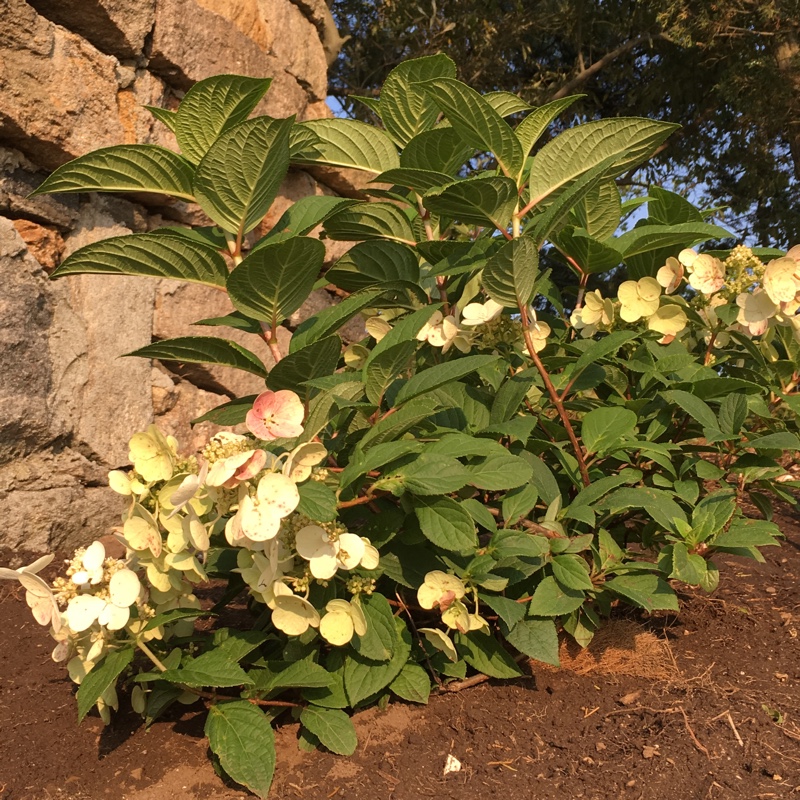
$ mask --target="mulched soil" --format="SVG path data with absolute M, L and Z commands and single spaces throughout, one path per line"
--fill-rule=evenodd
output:
M 393 702 L 386 710 L 371 709 L 355 716 L 361 746 L 350 760 L 324 752 L 303 753 L 296 748 L 297 726 L 288 722 L 278 729 L 278 764 L 272 798 L 346 798 L 350 800 L 480 800 L 501 797 L 505 800 L 662 800 L 751 800 L 800 796 L 800 513 L 785 510 L 778 519 L 787 539 L 783 547 L 768 549 L 766 565 L 723 556 L 721 586 L 711 597 L 691 590 L 683 591 L 680 615 L 644 617 L 630 614 L 612 622 L 585 653 L 562 647 L 563 670 L 531 665 L 531 677 L 514 682 L 491 682 L 456 693 L 434 696 L 425 708 Z M 0 800 L 101 800 L 232 800 L 249 796 L 217 777 L 208 761 L 202 714 L 187 706 L 145 731 L 136 715 L 122 710 L 107 729 L 93 716 L 77 727 L 73 685 L 49 656 L 52 644 L 45 631 L 34 623 L 15 583 L 0 583 Z M 461 761 L 461 770 L 442 775 L 448 754 Z

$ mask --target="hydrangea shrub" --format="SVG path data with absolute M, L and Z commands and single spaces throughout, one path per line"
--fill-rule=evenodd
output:
M 230 777 L 265 798 L 276 762 L 270 721 L 287 711 L 300 721 L 300 744 L 350 755 L 357 743 L 348 711 L 395 697 L 420 703 L 474 673 L 514 679 L 526 658 L 557 665 L 560 632 L 585 645 L 617 605 L 676 612 L 675 581 L 713 591 L 719 581 L 717 554 L 755 557 L 781 537 L 772 519 L 773 499 L 795 502 L 781 458 L 799 449 L 800 250 L 692 248 L 732 236 L 684 199 L 663 189 L 623 202 L 614 179 L 650 158 L 676 127 L 662 122 L 625 117 L 576 125 L 541 145 L 540 139 L 575 97 L 533 108 L 504 91 L 482 96 L 455 79 L 455 65 L 442 55 L 405 62 L 390 75 L 379 100 L 367 98 L 380 126 L 336 118 L 301 122 L 251 115 L 270 82 L 228 74 L 199 82 L 174 112 L 152 109 L 175 133 L 181 153 L 145 144 L 99 149 L 58 169 L 37 192 L 148 192 L 197 203 L 214 224 L 205 228 L 172 227 L 93 243 L 72 254 L 53 274 L 54 278 L 85 272 L 183 279 L 227 291 L 231 313 L 196 324 L 245 331 L 267 343 L 276 362 L 270 371 L 254 352 L 222 336 L 193 335 L 152 343 L 131 356 L 232 366 L 265 378 L 264 392 L 228 402 L 200 418 L 242 431 L 217 433 L 198 454 L 187 454 L 154 426 L 130 438 L 130 469 L 110 472 L 109 483 L 128 503 L 115 533 L 125 556 L 110 558 L 99 541 L 79 550 L 53 584 L 40 577 L 51 556 L 0 577 L 20 581 L 35 617 L 58 642 L 53 654 L 76 683 L 80 719 L 95 705 L 107 722 L 121 681 L 149 723 L 175 703 L 206 703 L 209 745 Z M 264 236 L 259 227 L 291 166 L 362 169 L 374 181 L 369 202 L 328 196 L 299 199 Z M 277 348 L 277 333 L 315 287 L 332 284 L 344 298 L 294 329 L 287 356 Z M 345 346 L 336 331 L 359 314 L 365 319 L 365 339 Z M 322 237 L 355 243 L 335 264 L 326 265 Z M 244 600 L 252 616 L 226 627 L 226 608 Z M 200 605 L 196 591 L 211 581 L 217 603 Z M 646 201 L 648 215 L 624 231 L 627 216 Z M 761 518 L 745 519 L 741 501 L 755 504 Z M 196 628 L 198 616 L 221 620 Z

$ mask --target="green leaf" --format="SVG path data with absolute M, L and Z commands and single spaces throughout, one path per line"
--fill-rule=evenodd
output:
M 432 189 L 425 194 L 423 201 L 424 207 L 433 213 L 465 223 L 470 223 L 485 227 L 488 223 L 500 230 L 506 230 L 510 224 L 512 214 L 518 201 L 518 194 L 515 182 L 508 177 L 479 175 Z
M 503 498 L 501 509 L 504 522 L 504 527 L 510 527 L 516 524 L 521 518 L 525 518 L 534 507 L 538 499 L 538 491 L 531 483 L 517 488 L 507 492 Z
M 395 405 L 398 406 L 418 396 L 434 390 L 451 382 L 455 381 L 498 361 L 500 357 L 492 355 L 476 355 L 472 356 L 463 356 L 447 362 L 433 366 L 416 374 L 406 382 L 395 398 Z
M 257 796 L 266 800 L 272 781 L 276 758 L 273 732 L 269 720 L 258 707 L 246 701 L 219 702 L 210 706 L 204 731 L 209 741 L 209 747 L 218 758 L 225 772 L 235 781 L 245 786 Z
M 105 691 L 115 684 L 118 677 L 128 666 L 132 661 L 134 653 L 134 647 L 129 647 L 109 652 L 100 662 L 93 667 L 83 679 L 77 691 L 78 720 L 79 724 Z
M 267 378 L 267 386 L 274 391 L 289 389 L 301 395 L 309 395 L 310 389 L 303 384 L 316 378 L 331 375 L 338 364 L 341 352 L 341 340 L 335 335 L 317 341 L 282 358 L 272 369 Z
M 276 326 L 297 311 L 309 295 L 320 272 L 325 255 L 325 247 L 318 239 L 295 237 L 282 242 L 263 247 L 251 253 L 231 272 L 227 282 L 227 286 L 231 301 L 237 309 L 248 316 L 265 322 L 271 326 Z
M 577 591 L 590 591 L 594 588 L 590 578 L 586 562 L 578 556 L 566 554 L 553 556 L 552 563 L 553 575 L 560 586 Z
M 663 225 L 673 225 L 690 222 L 703 222 L 703 215 L 690 202 L 680 195 L 656 186 L 649 187 L 648 208 L 649 219 Z
M 397 632 L 393 614 L 388 602 L 384 596 L 374 592 L 371 596 L 361 595 L 362 608 L 367 622 L 367 632 L 362 636 L 354 636 L 352 643 L 354 650 L 361 656 L 374 661 L 383 662 L 390 660 L 395 652 L 397 641 Z
M 357 244 L 341 257 L 325 276 L 334 285 L 350 292 L 354 292 L 364 288 L 400 281 L 405 281 L 416 284 L 421 280 L 418 259 L 414 250 L 407 245 L 392 241 L 381 240 L 361 242 Z
M 597 185 L 575 205 L 573 210 L 576 220 L 589 236 L 601 241 L 608 239 L 614 234 L 619 226 L 622 213 L 621 206 L 620 192 L 614 180 L 605 180 Z
M 293 202 L 267 234 L 263 237 L 251 248 L 251 252 L 269 244 L 284 240 L 291 237 L 304 235 L 310 232 L 318 225 L 336 212 L 357 202 L 351 199 L 331 196 L 307 196 Z
M 631 410 L 619 407 L 606 406 L 592 410 L 584 416 L 581 427 L 581 438 L 585 446 L 590 453 L 601 453 L 612 449 L 624 441 L 634 437 L 637 418 L 636 414 Z
M 344 685 L 350 704 L 354 707 L 364 700 L 372 696 L 390 684 L 400 672 L 408 660 L 411 650 L 411 636 L 402 620 L 394 618 L 396 633 L 395 651 L 390 661 L 386 663 L 377 663 L 357 655 L 351 655 L 346 658 L 344 670 Z
M 31 196 L 61 192 L 67 193 L 97 191 L 120 192 L 143 192 L 163 194 L 187 200 L 194 200 L 192 185 L 193 170 L 191 164 L 179 155 L 163 147 L 152 145 L 117 145 L 96 150 L 71 161 L 57 169 L 37 187 Z
M 192 426 L 205 421 L 208 421 L 221 426 L 232 426 L 244 423 L 247 412 L 251 409 L 256 398 L 256 395 L 249 395 L 229 401 L 214 408 L 197 418 L 191 421 Z
M 85 246 L 74 252 L 51 274 L 52 279 L 73 274 L 102 274 L 131 275 L 182 280 L 224 288 L 228 275 L 228 270 L 222 255 L 209 246 L 180 237 L 167 234 L 147 233 L 108 238 Z
M 270 636 L 259 630 L 241 630 L 223 627 L 215 630 L 212 637 L 212 647 L 234 661 L 239 661 L 269 640 Z
M 800 450 L 800 440 L 797 435 L 788 431 L 780 431 L 751 439 L 747 442 L 747 446 L 759 450 L 774 450 L 793 451 Z
M 303 321 L 295 331 L 290 341 L 289 353 L 295 352 L 334 333 L 366 307 L 370 305 L 385 292 L 385 288 L 371 288 L 360 291 Z
M 311 480 L 298 486 L 300 500 L 297 511 L 313 520 L 320 522 L 331 522 L 335 520 L 337 515 L 337 503 L 336 496 L 332 489 L 322 482 Z
M 637 334 L 633 331 L 617 331 L 601 338 L 590 343 L 577 360 L 572 375 L 576 375 L 579 371 L 596 362 L 608 355 L 616 353 L 624 343 L 636 337 Z
M 549 142 L 536 154 L 531 163 L 529 191 L 532 202 L 537 205 L 546 199 L 552 202 L 567 185 L 606 160 L 611 159 L 612 163 L 606 167 L 605 177 L 610 178 L 618 176 L 650 157 L 657 148 L 678 126 L 647 119 L 618 117 L 620 118 L 594 121 L 568 129 Z
M 464 141 L 453 128 L 443 127 L 418 134 L 406 147 L 401 154 L 400 161 L 403 168 L 418 169 L 445 173 L 450 176 L 454 176 L 473 152 L 473 148 Z
M 646 511 L 660 526 L 669 531 L 676 531 L 675 520 L 686 522 L 686 516 L 683 510 L 672 498 L 670 493 L 657 489 L 648 487 L 620 488 L 610 495 L 597 506 L 596 510 L 606 509 L 613 515 L 630 508 L 640 508 Z
M 262 361 L 253 353 L 237 343 L 229 340 L 213 337 L 198 337 L 181 337 L 159 341 L 131 352 L 125 355 L 157 359 L 164 361 L 173 361 L 227 366 L 243 370 L 262 377 L 267 377 L 267 371 Z
M 174 133 L 176 124 L 176 112 L 164 108 L 145 105 L 144 108 L 151 112 L 151 113 L 156 119 L 164 124 L 168 129 Z
M 585 599 L 585 592 L 578 590 L 570 589 L 560 586 L 552 575 L 543 579 L 536 588 L 527 612 L 532 616 L 545 617 L 555 617 L 570 613 L 581 606 Z
M 375 178 L 374 182 L 401 186 L 412 190 L 421 195 L 431 189 L 452 183 L 453 179 L 450 175 L 439 171 L 418 169 L 400 167 L 383 173 Z
M 374 127 L 357 121 L 339 118 L 311 120 L 297 125 L 297 146 L 293 144 L 291 158 L 292 164 L 333 166 L 352 168 L 378 174 L 401 165 L 395 146 L 384 132 Z
M 445 455 L 427 452 L 423 452 L 402 466 L 386 469 L 386 477 L 390 482 L 399 481 L 405 489 L 418 496 L 431 496 L 458 491 L 469 482 L 469 474 L 466 468 L 454 458 Z
M 704 541 L 724 528 L 733 515 L 736 509 L 735 492 L 731 490 L 719 490 L 704 496 L 693 510 L 691 523 L 694 535 L 698 537 L 697 541 Z
M 615 241 L 615 247 L 621 251 L 627 259 L 633 256 L 668 247 L 688 247 L 694 244 L 712 239 L 731 238 L 731 233 L 721 227 L 706 223 L 699 223 L 695 222 L 669 226 L 661 225 L 642 225 L 635 227 L 618 237 Z
M 519 677 L 524 674 L 505 649 L 490 635 L 476 631 L 465 634 L 457 634 L 456 642 L 465 661 L 471 666 L 480 672 L 493 678 L 508 679 Z
M 256 321 L 237 311 L 234 311 L 229 314 L 221 317 L 209 318 L 197 321 L 193 325 L 216 327 L 230 327 L 236 330 L 242 330 L 254 335 L 260 335 L 262 331 L 260 324 Z
M 376 405 L 380 404 L 387 389 L 395 380 L 398 376 L 406 372 L 411 367 L 411 360 L 417 348 L 417 343 L 413 341 L 407 341 L 398 343 L 387 349 L 383 349 L 377 356 L 367 360 L 363 368 L 363 379 L 367 396 Z
M 532 478 L 532 468 L 526 461 L 508 452 L 504 454 L 497 454 L 471 461 L 466 466 L 469 483 L 479 489 L 489 491 L 498 491 L 514 489 L 527 483 Z
M 586 95 L 572 95 L 548 103 L 535 109 L 522 120 L 514 131 L 521 145 L 523 156 L 527 157 L 533 146 L 547 129 L 551 122 L 570 106 Z
M 320 665 L 308 659 L 304 659 L 297 661 L 267 661 L 263 668 L 251 670 L 249 674 L 254 683 L 254 689 L 261 693 L 273 692 L 278 689 L 293 688 L 326 688 L 334 684 L 334 678 Z
M 178 669 L 169 669 L 160 675 L 161 679 L 169 682 L 183 684 L 193 687 L 231 687 L 245 685 L 249 685 L 253 682 L 239 665 L 226 654 L 218 650 L 212 650 L 199 656 Z
M 485 594 L 481 594 L 481 601 L 494 611 L 509 628 L 513 628 L 525 615 L 525 604 L 517 602 L 511 599 L 500 596 Z
M 662 392 L 664 397 L 671 404 L 676 406 L 686 412 L 696 420 L 705 428 L 713 430 L 718 427 L 717 418 L 712 409 L 700 398 L 688 392 L 680 390 L 670 390 Z
M 309 705 L 301 711 L 300 720 L 301 724 L 317 737 L 322 744 L 333 753 L 348 756 L 354 753 L 358 743 L 357 737 L 353 723 L 349 716 L 342 710 L 325 708 Z
M 748 413 L 748 409 L 746 397 L 740 393 L 733 392 L 723 397 L 720 405 L 719 414 L 719 425 L 721 432 L 734 436 L 739 434 L 746 420 Z
M 452 78 L 437 78 L 420 84 L 430 95 L 447 117 L 454 129 L 465 142 L 477 149 L 490 151 L 496 158 L 501 169 L 506 176 L 516 179 L 522 168 L 524 160 L 524 155 L 519 141 L 510 127 L 505 121 L 480 94 L 463 83 Z
M 225 131 L 246 120 L 270 87 L 272 78 L 261 79 L 237 75 L 218 75 L 200 81 L 193 85 L 182 100 L 174 120 L 174 131 L 182 154 L 193 163 L 199 163 L 213 144 Z
M 378 444 L 397 439 L 419 423 L 432 417 L 445 405 L 440 399 L 432 399 L 425 397 L 410 402 L 401 408 L 395 413 L 380 420 L 363 436 L 358 446 L 362 452 Z
M 434 127 L 439 114 L 438 106 L 418 84 L 422 81 L 438 78 L 455 78 L 456 68 L 452 60 L 443 54 L 408 60 L 400 64 L 389 73 L 381 90 L 379 112 L 383 123 L 390 135 L 400 144 L 404 146 L 420 133 Z
M 605 587 L 619 596 L 648 611 L 663 610 L 678 611 L 678 604 L 676 595 L 667 582 L 657 575 L 650 573 L 638 573 L 618 576 L 605 583 Z
M 395 695 L 407 701 L 422 704 L 427 704 L 430 695 L 431 683 L 428 673 L 419 664 L 407 663 L 396 678 L 390 683 L 389 688 Z
M 415 244 L 415 237 L 408 218 L 401 208 L 394 204 L 383 202 L 368 202 L 355 204 L 337 212 L 327 219 L 324 225 L 327 236 L 333 240 L 348 241 L 357 241 L 375 239 L 386 239 L 406 244 Z
M 534 296 L 539 262 L 538 248 L 533 240 L 527 237 L 521 237 L 508 242 L 488 259 L 482 274 L 482 284 L 492 299 L 508 308 L 521 308 L 526 306 Z
M 510 630 L 506 636 L 507 641 L 518 650 L 528 656 L 538 661 L 556 666 L 560 666 L 558 650 L 559 646 L 555 622 L 551 619 L 528 618 L 518 621 Z
M 740 518 L 733 520 L 727 531 L 721 531 L 710 543 L 713 547 L 722 549 L 763 547 L 777 545 L 776 537 L 782 535 L 779 527 L 774 523 L 763 520 L 756 520 Z
M 672 547 L 672 570 L 669 576 L 672 579 L 676 579 L 693 586 L 699 585 L 702 581 L 706 571 L 706 561 L 702 556 L 690 554 L 685 544 L 681 542 L 676 542 Z
M 582 230 L 568 226 L 559 231 L 557 236 L 550 237 L 559 250 L 571 258 L 586 273 L 594 274 L 607 271 L 619 265 L 622 261 L 622 254 L 611 246 L 589 236 Z
M 212 612 L 204 612 L 197 609 L 189 608 L 177 608 L 158 614 L 149 620 L 143 630 L 146 631 L 152 630 L 163 625 L 167 625 L 173 622 L 183 619 L 197 618 L 205 616 L 218 616 Z
M 468 512 L 456 501 L 448 497 L 417 497 L 413 497 L 413 508 L 423 534 L 436 545 L 446 550 L 458 552 L 470 550 L 477 545 L 477 539 L 474 522 Z
M 503 117 L 511 116 L 519 113 L 531 111 L 533 107 L 511 92 L 507 91 L 494 91 L 482 95 L 494 110 Z
M 198 166 L 194 181 L 194 189 L 198 204 L 208 216 L 227 231 L 240 237 L 255 228 L 263 218 L 274 200 L 289 167 L 289 135 L 294 119 L 276 120 L 266 117 L 259 117 L 239 124 L 222 134 L 210 148 Z

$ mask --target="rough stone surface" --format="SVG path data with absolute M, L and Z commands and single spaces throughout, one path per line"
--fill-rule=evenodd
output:
M 30 4 L 43 16 L 85 38 L 101 51 L 125 59 L 138 57 L 142 52 L 146 38 L 153 25 L 155 13 L 155 0 L 139 0 L 135 3 L 128 0 L 79 0 L 75 3 L 62 0 L 31 0 Z
M 262 391 L 263 379 L 232 370 L 155 363 L 121 356 L 158 338 L 192 334 L 224 335 L 257 352 L 269 368 L 274 362 L 262 340 L 238 331 L 191 327 L 197 319 L 225 314 L 232 307 L 223 293 L 198 286 L 112 276 L 86 275 L 51 281 L 48 274 L 75 249 L 104 238 L 152 230 L 166 224 L 203 225 L 210 222 L 196 206 L 155 196 L 74 194 L 29 197 L 47 174 L 70 159 L 101 147 L 125 143 L 152 143 L 176 150 L 175 136 L 141 106 L 151 105 L 174 110 L 193 82 L 223 72 L 273 77 L 272 87 L 256 113 L 312 119 L 331 116 L 325 100 L 326 79 L 325 10 L 320 0 L 6 0 L 0 19 L 0 282 L 0 545 L 36 550 L 77 546 L 106 533 L 117 523 L 124 502 L 106 487 L 108 469 L 127 465 L 127 439 L 153 421 L 178 439 L 186 453 L 199 449 L 218 428 L 206 422 L 191 428 L 192 420 L 233 397 Z M 260 231 L 267 231 L 293 201 L 308 195 L 332 193 L 335 177 L 320 183 L 305 171 L 291 171 Z M 296 315 L 295 322 L 335 301 L 332 295 L 322 290 Z M 286 354 L 291 332 L 281 328 L 278 347 Z M 331 259 L 348 243 L 327 243 Z

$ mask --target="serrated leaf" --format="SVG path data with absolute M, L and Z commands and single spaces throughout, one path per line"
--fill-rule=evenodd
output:
M 501 679 L 509 679 L 518 677 L 524 674 L 504 648 L 490 635 L 476 631 L 465 634 L 457 634 L 456 643 L 465 661 L 476 670 L 490 677 Z
M 575 590 L 560 586 L 552 576 L 547 576 L 539 583 L 529 604 L 528 612 L 531 616 L 544 617 L 555 617 L 570 613 L 581 606 L 585 599 L 585 593 L 580 590 Z
M 700 538 L 695 541 L 703 541 L 722 530 L 732 517 L 736 509 L 735 494 L 733 490 L 718 490 L 703 497 L 693 510 L 691 522 L 694 534 Z
M 168 129 L 174 133 L 176 122 L 176 112 L 164 108 L 146 105 L 143 107 L 149 111 L 156 119 L 164 124 Z
M 109 652 L 100 662 L 93 667 L 83 679 L 78 689 L 76 697 L 78 706 L 78 722 L 80 723 L 105 691 L 115 684 L 118 677 L 122 672 L 132 661 L 134 653 L 134 647 L 129 647 Z
M 514 600 L 505 597 L 486 594 L 481 594 L 481 601 L 491 608 L 509 628 L 513 628 L 525 615 L 526 608 L 526 604 L 522 603 L 518 603 Z
M 663 396 L 673 405 L 685 411 L 696 420 L 705 428 L 716 429 L 718 426 L 717 418 L 712 409 L 703 400 L 691 393 L 680 390 L 669 390 L 663 392 Z
M 465 84 L 452 78 L 437 78 L 420 84 L 431 96 L 450 122 L 454 129 L 465 142 L 477 149 L 490 151 L 496 158 L 501 169 L 507 177 L 516 178 L 522 168 L 524 157 L 520 143 L 511 128 L 505 121 L 480 94 Z
M 395 407 L 421 395 L 434 390 L 451 382 L 456 381 L 470 374 L 498 361 L 498 357 L 493 355 L 476 355 L 472 356 L 463 356 L 442 364 L 434 365 L 427 369 L 416 374 L 406 382 L 395 398 Z
M 720 430 L 724 433 L 734 436 L 739 434 L 746 420 L 748 413 L 747 401 L 744 395 L 735 392 L 724 396 L 721 402 L 718 416 Z
M 74 252 L 51 274 L 52 279 L 73 274 L 104 274 L 127 275 L 174 279 L 220 287 L 224 287 L 228 276 L 228 269 L 221 254 L 205 244 L 169 234 L 148 233 L 108 238 L 85 246 Z
M 209 741 L 209 747 L 218 758 L 225 772 L 235 781 L 245 786 L 260 798 L 266 800 L 272 781 L 276 758 L 273 732 L 269 720 L 258 707 L 246 701 L 231 701 L 210 705 L 205 727 L 205 733 Z
M 702 581 L 706 571 L 706 562 L 703 557 L 689 553 L 686 545 L 680 542 L 676 542 L 672 547 L 672 571 L 669 578 L 679 580 L 690 585 L 699 585 Z
M 213 337 L 179 337 L 172 339 L 162 340 L 138 349 L 124 355 L 170 361 L 228 366 L 266 378 L 267 371 L 262 361 L 253 353 L 237 343 L 229 340 Z
M 348 241 L 357 241 L 375 239 L 385 239 L 411 245 L 415 244 L 415 237 L 408 218 L 401 208 L 391 203 L 381 202 L 368 202 L 355 204 L 337 212 L 327 219 L 324 225 L 327 236 L 333 240 Z
M 101 148 L 71 161 L 57 169 L 37 187 L 31 196 L 60 192 L 68 193 L 96 191 L 121 192 L 143 192 L 165 194 L 187 200 L 195 200 L 192 188 L 193 168 L 188 161 L 172 151 L 156 145 L 117 145 L 111 147 Z
M 620 192 L 614 180 L 604 180 L 597 185 L 575 205 L 573 212 L 577 223 L 591 237 L 600 241 L 606 240 L 613 236 L 619 226 L 622 214 Z
M 252 408 L 257 395 L 248 395 L 222 404 L 214 408 L 197 418 L 191 421 L 191 425 L 195 425 L 205 421 L 208 421 L 221 426 L 234 426 L 244 422 L 248 411 Z
M 196 618 L 207 616 L 216 616 L 218 615 L 210 611 L 206 612 L 197 609 L 187 608 L 177 608 L 158 614 L 149 620 L 143 630 L 148 631 L 167 624 L 183 619 Z
M 169 669 L 159 675 L 162 680 L 194 687 L 231 687 L 252 684 L 252 680 L 236 662 L 219 650 L 213 650 L 200 655 L 179 669 Z
M 605 583 L 605 587 L 609 589 L 619 596 L 648 611 L 659 610 L 665 610 L 678 611 L 677 597 L 667 582 L 655 574 L 649 573 L 639 573 L 618 576 Z
M 509 308 L 526 307 L 533 297 L 535 292 L 539 261 L 538 249 L 532 238 L 522 237 L 507 242 L 495 254 L 488 258 L 482 274 L 482 284 L 492 299 Z
M 505 117 L 530 111 L 534 108 L 515 94 L 508 91 L 493 91 L 482 95 L 489 104 L 500 116 Z
M 518 201 L 518 194 L 515 182 L 509 178 L 498 176 L 488 176 L 480 175 L 455 182 L 429 190 L 423 197 L 423 203 L 426 209 L 438 215 L 457 220 L 461 222 L 483 226 L 490 224 L 500 230 L 506 230 L 510 224 L 512 214 Z
M 571 95 L 548 103 L 535 109 L 523 119 L 515 129 L 515 134 L 520 142 L 523 154 L 526 158 L 535 143 L 547 129 L 551 122 L 570 106 L 586 95 Z
M 507 641 L 518 650 L 531 658 L 541 662 L 560 667 L 558 637 L 554 620 L 550 619 L 543 619 L 529 618 L 520 620 L 511 628 L 506 636 Z
M 308 481 L 298 486 L 300 500 L 297 511 L 311 519 L 320 522 L 331 522 L 337 518 L 337 505 L 336 496 L 332 489 L 325 484 L 318 481 Z
M 395 618 L 396 632 L 397 636 L 394 654 L 388 663 L 377 663 L 357 655 L 348 656 L 345 661 L 344 672 L 344 685 L 348 699 L 353 707 L 375 694 L 390 684 L 399 673 L 407 661 L 411 652 L 411 636 L 402 620 Z
M 781 431 L 753 438 L 747 442 L 747 446 L 757 450 L 774 450 L 793 451 L 800 450 L 800 438 L 795 434 L 789 431 Z
M 229 274 L 227 286 L 231 301 L 237 309 L 248 316 L 265 322 L 274 327 L 281 323 L 298 309 L 309 295 L 320 272 L 325 254 L 325 247 L 318 239 L 296 237 L 258 249 L 251 253 Z
M 581 426 L 581 438 L 588 452 L 593 453 L 604 452 L 612 449 L 624 441 L 634 436 L 637 417 L 633 411 L 619 407 L 606 406 L 589 411 L 583 419 Z
M 288 389 L 305 396 L 310 395 L 310 389 L 302 384 L 317 378 L 330 375 L 334 372 L 339 361 L 341 350 L 341 339 L 334 335 L 317 341 L 282 358 L 272 369 L 267 378 L 267 386 L 274 391 Z
M 335 263 L 325 276 L 332 284 L 349 292 L 353 292 L 369 287 L 400 281 L 405 281 L 416 284 L 420 279 L 418 258 L 414 250 L 407 245 L 394 241 L 379 240 L 362 242 L 354 246 Z
M 343 710 L 326 708 L 310 705 L 301 711 L 300 722 L 329 750 L 337 754 L 349 756 L 355 752 L 358 742 L 354 726 L 349 716 Z
M 289 167 L 289 135 L 294 119 L 276 120 L 266 117 L 259 117 L 241 123 L 222 134 L 213 144 L 198 165 L 194 180 L 194 191 L 198 204 L 208 216 L 227 231 L 240 237 L 255 228 L 263 218 L 274 200 Z
M 286 688 L 311 688 L 324 689 L 334 684 L 334 678 L 320 665 L 307 659 L 297 661 L 268 661 L 263 668 L 252 669 L 249 674 L 254 684 L 254 690 L 264 693 Z
M 590 578 L 586 563 L 582 558 L 567 554 L 553 556 L 551 564 L 555 580 L 563 587 L 578 591 L 590 591 L 594 588 Z
M 411 360 L 417 348 L 417 341 L 405 341 L 383 349 L 376 355 L 367 361 L 363 368 L 362 374 L 367 396 L 376 405 L 380 404 L 387 388 L 393 383 L 398 376 L 408 370 L 411 364 Z
M 675 520 L 686 521 L 685 513 L 668 492 L 650 487 L 633 487 L 619 489 L 606 497 L 594 510 L 607 510 L 612 514 L 616 514 L 623 510 L 630 508 L 640 508 L 644 510 L 663 528 L 670 531 L 675 531 Z
M 304 235 L 310 232 L 318 225 L 335 213 L 358 202 L 352 199 L 330 196 L 309 196 L 301 198 L 290 205 L 275 225 L 251 248 L 251 252 L 269 244 L 278 242 L 290 237 Z
M 582 230 L 567 226 L 556 235 L 551 235 L 551 239 L 557 246 L 559 250 L 568 256 L 586 273 L 594 274 L 607 271 L 619 265 L 622 261 L 622 254 L 611 246 L 591 237 Z
M 421 666 L 411 663 L 407 663 L 396 678 L 389 684 L 389 689 L 399 697 L 410 702 L 422 704 L 427 704 L 430 695 L 431 683 L 429 675 Z
M 621 251 L 626 259 L 641 254 L 667 247 L 688 247 L 707 240 L 727 238 L 731 236 L 730 232 L 720 227 L 706 223 L 683 223 L 678 225 L 642 225 L 635 227 L 618 237 L 615 241 L 615 247 Z
M 503 454 L 496 454 L 470 461 L 466 466 L 469 483 L 479 489 L 487 491 L 498 491 L 514 489 L 527 483 L 532 478 L 532 469 L 528 463 L 521 458 L 507 452 Z
M 434 127 L 439 113 L 438 107 L 422 88 L 417 85 L 422 81 L 442 77 L 454 78 L 456 74 L 455 65 L 451 59 L 442 54 L 433 55 L 405 61 L 393 69 L 388 75 L 381 90 L 380 105 L 380 116 L 387 130 L 400 145 L 405 145 L 420 133 Z
M 216 140 L 227 130 L 245 121 L 267 91 L 272 82 L 272 78 L 261 79 L 238 75 L 218 75 L 200 81 L 193 85 L 185 95 L 174 118 L 174 131 L 182 154 L 193 163 L 199 163 Z
M 393 184 L 410 189 L 421 195 L 429 190 L 452 182 L 452 177 L 445 173 L 432 170 L 416 169 L 400 167 L 381 174 L 374 179 L 375 183 Z
M 247 655 L 269 640 L 269 636 L 260 630 L 242 630 L 227 628 L 219 628 L 214 631 L 212 638 L 212 647 L 234 661 L 240 661 Z
M 362 636 L 355 636 L 352 643 L 354 649 L 360 656 L 375 661 L 382 662 L 390 660 L 395 652 L 397 641 L 397 632 L 392 611 L 386 598 L 377 592 L 370 595 L 361 595 L 362 608 L 367 622 L 367 632 Z
M 474 548 L 477 544 L 475 525 L 469 513 L 454 499 L 443 497 L 413 497 L 414 511 L 423 534 L 437 546 L 449 551 L 461 552 Z
M 469 482 L 469 474 L 466 468 L 454 458 L 440 454 L 423 452 L 399 468 L 389 468 L 385 470 L 385 476 L 390 482 L 399 481 L 405 489 L 418 496 L 431 496 L 458 491 Z
M 551 203 L 566 186 L 604 161 L 612 159 L 613 163 L 607 165 L 605 178 L 616 177 L 651 156 L 655 149 L 679 126 L 647 119 L 621 118 L 594 121 L 568 129 L 546 144 L 534 157 L 531 164 L 529 191 L 533 204 L 537 205 L 546 199 Z
M 319 119 L 301 123 L 296 126 L 297 134 L 292 136 L 298 144 L 293 144 L 291 158 L 292 164 L 334 166 L 351 168 L 379 174 L 400 165 L 396 148 L 387 135 L 377 128 L 354 120 L 342 119 Z
M 439 172 L 452 176 L 459 172 L 461 167 L 473 152 L 473 148 L 464 141 L 453 128 L 445 127 L 420 133 L 407 144 L 400 157 L 402 168 L 417 169 Z

